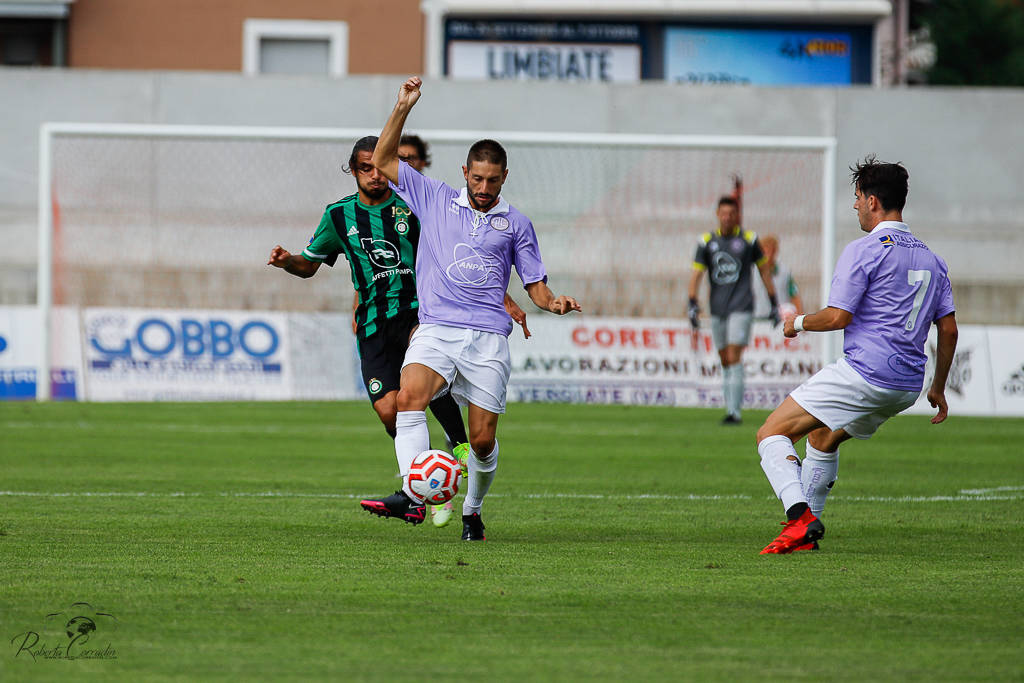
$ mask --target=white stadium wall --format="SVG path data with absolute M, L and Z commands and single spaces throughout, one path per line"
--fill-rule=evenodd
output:
M 1024 176 L 1024 127 L 1024 89 L 930 89 L 697 87 L 660 83 L 567 86 L 555 83 L 440 82 L 429 83 L 409 129 L 463 129 L 626 134 L 808 136 L 836 138 L 835 205 L 838 247 L 857 236 L 846 166 L 870 152 L 906 163 L 911 172 L 911 194 L 906 217 L 949 262 L 963 322 L 1024 324 L 1024 279 L 1018 257 L 1024 250 L 1024 197 L 1016 190 L 1017 179 Z M 0 69 L 0 101 L 5 102 L 5 124 L 0 131 L 0 235 L 12 256 L 0 273 L 0 303 L 17 304 L 35 302 L 37 162 L 39 126 L 46 121 L 341 127 L 378 131 L 391 108 L 401 76 L 372 76 L 337 79 L 310 77 L 247 77 L 238 74 L 15 69 Z M 764 233 L 772 226 L 750 226 Z

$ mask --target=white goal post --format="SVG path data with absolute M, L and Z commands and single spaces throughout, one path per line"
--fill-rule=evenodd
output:
M 290 310 L 343 310 L 345 284 L 335 277 L 293 288 L 286 278 L 251 275 L 276 241 L 297 252 L 314 230 L 325 205 L 355 190 L 351 178 L 339 173 L 355 140 L 379 132 L 365 129 L 68 123 L 43 123 L 39 134 L 38 305 L 42 353 L 36 381 L 38 401 L 51 398 L 52 309 L 55 305 Z M 835 256 L 835 138 L 828 137 L 725 136 L 408 129 L 430 143 L 435 164 L 426 172 L 459 187 L 467 145 L 481 138 L 494 138 L 508 148 L 510 176 L 504 194 L 534 221 L 554 286 L 578 296 L 593 314 L 681 318 L 685 309 L 685 286 L 697 234 L 714 229 L 714 202 L 731 190 L 730 175 L 744 177 L 744 228 L 782 236 L 782 259 L 795 271 L 808 309 L 820 304 L 830 283 Z M 823 353 L 827 362 L 836 356 L 834 336 Z

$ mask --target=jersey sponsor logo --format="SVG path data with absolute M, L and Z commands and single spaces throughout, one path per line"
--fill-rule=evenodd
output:
M 736 282 L 740 276 L 740 263 L 730 254 L 723 251 L 717 251 L 712 255 L 710 275 L 715 284 L 730 284 Z
M 471 245 L 464 243 L 457 243 L 453 250 L 453 261 L 446 269 L 445 274 L 452 282 L 462 285 L 473 287 L 485 287 L 492 271 L 492 267 Z
M 382 390 L 383 386 L 381 381 L 376 378 L 372 378 L 367 385 L 367 389 L 370 394 L 377 394 Z
M 355 225 L 351 226 L 347 233 L 347 237 L 348 236 L 358 235 L 358 231 L 356 226 Z
M 409 228 L 409 224 L 403 220 L 395 223 L 394 230 L 400 235 L 404 235 L 408 232 Z
M 490 221 L 490 227 L 498 231 L 503 231 L 507 230 L 510 224 L 507 218 L 503 216 L 494 216 Z
M 902 376 L 913 377 L 922 374 L 924 369 L 922 364 L 916 363 L 899 353 L 893 353 L 887 360 L 887 364 L 890 369 L 897 374 Z
M 360 244 L 370 260 L 375 266 L 386 269 L 391 269 L 401 264 L 401 258 L 398 250 L 393 244 L 386 240 L 369 238 L 361 238 Z

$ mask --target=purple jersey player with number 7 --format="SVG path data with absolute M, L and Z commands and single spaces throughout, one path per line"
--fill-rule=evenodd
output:
M 924 347 L 932 322 L 937 326 L 936 369 L 926 398 L 939 410 L 930 422 L 937 424 L 945 420 L 948 411 L 944 390 L 958 338 L 954 304 L 946 263 L 913 234 L 901 218 L 908 190 L 908 172 L 901 164 L 882 163 L 871 157 L 851 168 L 860 229 L 869 234 L 847 245 L 837 263 L 827 307 L 816 313 L 787 318 L 783 334 L 791 338 L 803 331 L 844 330 L 844 357 L 823 369 L 793 391 L 768 418 L 756 435 L 762 468 L 787 513 L 784 531 L 760 553 L 779 554 L 816 549 L 825 529 L 819 518 L 837 476 L 839 444 L 850 438 L 868 439 L 884 421 L 916 403 L 923 386 L 926 361 Z M 806 457 L 801 464 L 793 444 L 807 435 Z

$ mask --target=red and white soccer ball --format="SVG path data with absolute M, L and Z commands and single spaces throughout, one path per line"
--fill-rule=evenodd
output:
M 437 505 L 445 503 L 456 495 L 458 491 L 458 484 L 461 472 L 458 460 L 451 455 L 441 450 L 428 450 L 421 453 L 414 458 L 407 475 L 407 482 L 410 489 L 416 494 L 424 499 L 426 503 Z

